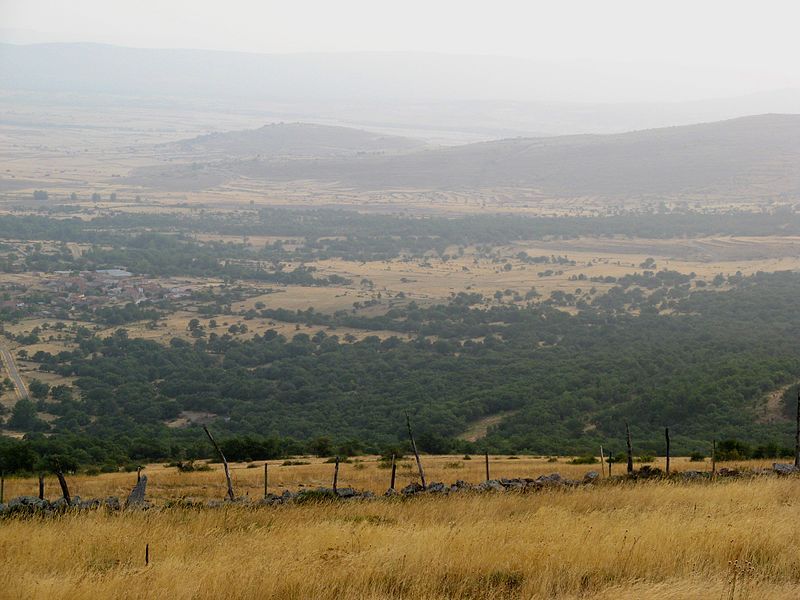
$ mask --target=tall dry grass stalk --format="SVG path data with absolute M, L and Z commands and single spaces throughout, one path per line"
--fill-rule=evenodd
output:
M 0 522 L 0 596 L 12 598 L 234 598 L 327 599 L 398 598 L 421 599 L 458 598 L 549 598 L 764 599 L 797 598 L 800 592 L 800 522 L 797 518 L 800 479 L 761 478 L 702 483 L 659 482 L 602 486 L 526 494 L 479 494 L 251 509 L 234 506 L 212 510 L 174 509 L 120 513 L 90 512 L 51 518 L 13 519 Z M 150 566 L 144 567 L 145 543 L 150 546 Z M 218 497 L 225 484 L 213 482 Z M 192 475 L 193 486 L 202 486 L 197 477 Z

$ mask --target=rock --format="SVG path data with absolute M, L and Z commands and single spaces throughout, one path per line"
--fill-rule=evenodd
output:
M 0 516 L 5 514 L 8 512 L 8 508 L 6 504 L 2 503 L 0 503 Z
M 57 510 L 61 511 L 65 510 L 70 506 L 64 497 L 62 497 L 51 503 L 51 507 L 53 510 Z
M 389 497 L 393 497 L 398 495 L 398 493 L 394 488 L 390 488 L 385 492 L 384 496 Z
M 491 491 L 504 492 L 505 488 L 499 481 L 495 480 L 489 480 L 479 485 L 479 489 L 483 491 Z
M 100 507 L 102 503 L 100 499 L 90 499 L 88 500 L 80 501 L 75 505 L 81 510 L 87 510 L 96 509 Z
M 114 496 L 108 496 L 104 501 L 104 506 L 109 510 L 117 511 L 121 509 L 121 504 L 118 497 Z
M 336 490 L 336 495 L 340 498 L 352 498 L 356 496 L 356 492 L 353 488 L 347 487 L 349 488 L 340 488 Z
M 288 490 L 284 490 L 284 491 L 280 497 L 284 500 L 282 501 L 288 501 L 293 499 L 295 495 L 296 494 L 294 494 Z
M 737 469 L 724 467 L 718 470 L 718 475 L 721 477 L 738 477 L 742 473 Z
M 797 472 L 796 467 L 792 464 L 773 463 L 772 470 L 779 475 L 789 475 Z
M 416 494 L 423 491 L 423 489 L 421 485 L 415 482 L 413 482 L 402 489 L 400 493 L 407 496 Z
M 457 480 L 453 486 L 450 488 L 454 487 L 460 490 L 468 490 L 473 489 L 473 486 L 467 482 L 463 480 Z
M 449 489 L 444 483 L 436 482 L 429 485 L 426 492 L 433 493 L 446 493 Z
M 554 486 L 563 484 L 563 480 L 559 473 L 552 473 L 554 474 L 540 476 L 534 480 L 534 483 L 539 486 Z
M 517 491 L 525 489 L 526 485 L 522 480 L 518 479 L 513 479 L 509 480 L 506 480 L 506 483 L 502 483 L 502 479 L 501 481 L 502 485 L 508 490 L 517 490 Z
M 584 475 L 583 480 L 583 484 L 589 484 L 594 482 L 600 478 L 600 474 L 596 471 L 589 471 Z
M 698 471 L 693 470 L 689 470 L 681 473 L 681 477 L 686 480 L 692 480 L 704 478 L 705 474 Z
M 371 499 L 375 498 L 375 494 L 373 492 L 369 491 L 365 491 L 360 493 L 361 498 L 366 499 Z
M 147 481 L 147 475 L 142 475 L 128 497 L 125 504 L 125 508 L 142 507 L 146 504 L 145 496 Z
M 33 496 L 22 496 L 11 499 L 8 503 L 8 509 L 13 511 L 20 510 L 28 510 L 32 511 L 49 509 L 50 506 L 48 500 L 43 500 Z
M 284 503 L 283 502 L 283 497 L 278 495 L 269 493 L 264 497 L 257 501 L 256 504 L 264 506 L 270 506 Z

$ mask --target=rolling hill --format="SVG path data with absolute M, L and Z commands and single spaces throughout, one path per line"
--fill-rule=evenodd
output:
M 199 169 L 214 176 L 207 180 L 217 182 L 243 177 L 273 181 L 311 180 L 365 190 L 408 189 L 468 190 L 500 188 L 534 190 L 551 197 L 662 198 L 693 198 L 724 195 L 732 200 L 752 198 L 791 198 L 800 193 L 800 115 L 768 114 L 717 122 L 609 135 L 583 135 L 540 138 L 516 138 L 451 147 L 429 148 L 390 154 L 354 153 L 355 147 L 374 148 L 384 145 L 407 150 L 412 142 L 383 137 L 346 128 L 322 128 L 318 126 L 278 126 L 274 137 L 270 128 L 191 141 L 193 145 L 211 144 L 214 148 L 238 147 L 253 152 L 260 147 L 269 148 L 275 153 L 255 159 L 208 162 Z M 139 169 L 132 180 L 138 183 L 180 186 L 191 169 L 197 173 L 198 165 L 172 165 Z M 309 151 L 329 152 L 329 158 L 299 158 L 300 153 Z M 330 156 L 343 149 L 351 153 L 347 156 Z M 292 134 L 303 135 L 293 141 Z
M 267 158 L 325 158 L 354 156 L 359 154 L 394 153 L 423 148 L 423 142 L 410 138 L 382 135 L 354 128 L 303 123 L 272 123 L 257 129 L 213 133 L 164 145 L 159 148 L 168 153 L 175 152 L 201 155 L 249 158 L 260 156 Z

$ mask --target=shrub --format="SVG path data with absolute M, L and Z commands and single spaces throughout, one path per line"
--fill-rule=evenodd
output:
M 580 465 L 587 464 L 596 464 L 598 461 L 598 459 L 592 455 L 584 455 L 578 456 L 570 460 L 570 464 Z
M 690 462 L 703 462 L 706 458 L 704 454 L 700 452 L 696 451 L 692 451 L 689 456 Z

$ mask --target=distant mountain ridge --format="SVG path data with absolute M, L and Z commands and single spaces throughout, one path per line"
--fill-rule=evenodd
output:
M 287 159 L 265 156 L 258 160 L 236 160 L 206 165 L 215 174 L 214 181 L 244 177 L 276 181 L 311 180 L 366 190 L 395 189 L 462 190 L 496 188 L 530 188 L 553 197 L 571 198 L 588 196 L 618 198 L 727 195 L 733 198 L 796 198 L 800 193 L 800 115 L 770 114 L 702 124 L 607 135 L 583 135 L 542 138 L 516 138 L 451 147 L 423 149 L 390 155 L 363 155 L 322 159 Z M 135 176 L 140 182 L 157 173 L 159 180 L 181 179 L 186 167 L 172 166 L 138 170 Z M 368 140 L 370 135 L 357 134 L 346 128 L 332 128 L 346 140 Z
M 305 123 L 272 123 L 257 129 L 212 133 L 164 145 L 163 150 L 193 153 L 204 155 L 215 154 L 233 157 L 253 157 L 261 155 L 272 158 L 289 157 L 302 158 L 338 157 L 368 153 L 393 153 L 422 148 L 425 144 L 421 141 L 405 137 L 378 134 L 353 128 Z
M 3 99 L 7 103 L 17 92 L 38 102 L 118 109 L 122 100 L 131 109 L 149 104 L 256 115 L 267 121 L 295 121 L 337 124 L 415 137 L 448 144 L 517 136 L 611 133 L 711 121 L 772 112 L 800 113 L 800 89 L 791 83 L 787 89 L 718 92 L 702 85 L 714 79 L 714 72 L 702 69 L 692 76 L 691 92 L 684 100 L 672 96 L 687 72 L 685 68 L 661 77 L 641 72 L 631 73 L 625 65 L 601 64 L 591 61 L 548 62 L 507 57 L 391 52 L 268 54 L 201 50 L 129 48 L 104 44 L 56 43 L 21 45 L 0 43 L 0 90 L 13 93 Z

